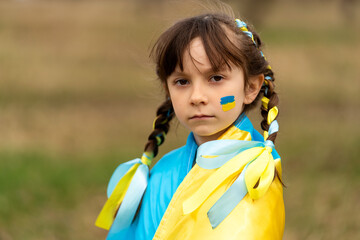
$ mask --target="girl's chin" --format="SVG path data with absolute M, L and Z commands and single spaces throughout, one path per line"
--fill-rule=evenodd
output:
M 193 134 L 199 137 L 209 138 L 215 135 L 217 135 L 218 132 L 209 131 L 201 130 L 202 131 L 198 130 L 193 130 L 193 132 L 192 130 Z
M 201 143 L 203 143 L 209 141 L 216 140 L 222 135 L 223 131 L 218 131 L 214 133 L 215 132 L 205 131 L 193 131 L 194 136 L 197 141 L 201 141 Z

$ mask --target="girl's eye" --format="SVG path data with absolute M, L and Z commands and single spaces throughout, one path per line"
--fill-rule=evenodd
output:
M 183 86 L 184 85 L 188 84 L 188 80 L 182 79 L 178 79 L 180 80 L 176 80 L 175 83 L 177 85 Z
M 216 76 L 212 76 L 210 79 L 210 81 L 214 82 L 218 82 L 224 79 L 223 78 L 223 77 L 219 75 L 214 75 Z

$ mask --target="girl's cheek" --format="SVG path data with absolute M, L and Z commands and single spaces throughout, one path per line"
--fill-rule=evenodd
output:
M 235 106 L 235 97 L 231 95 L 232 96 L 225 96 L 220 99 L 220 105 L 222 106 L 222 110 L 225 112 L 230 110 L 234 108 Z

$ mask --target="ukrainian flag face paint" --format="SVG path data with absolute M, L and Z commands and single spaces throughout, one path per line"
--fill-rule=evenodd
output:
M 233 96 L 226 96 L 221 98 L 220 103 L 222 106 L 223 111 L 225 112 L 230 110 L 234 108 L 235 106 L 235 97 Z

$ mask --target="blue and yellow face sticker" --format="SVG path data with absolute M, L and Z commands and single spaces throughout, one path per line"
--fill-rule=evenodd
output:
M 235 97 L 233 96 L 226 96 L 221 98 L 220 103 L 222 106 L 223 111 L 225 111 L 225 112 L 230 110 L 234 108 L 235 106 Z

